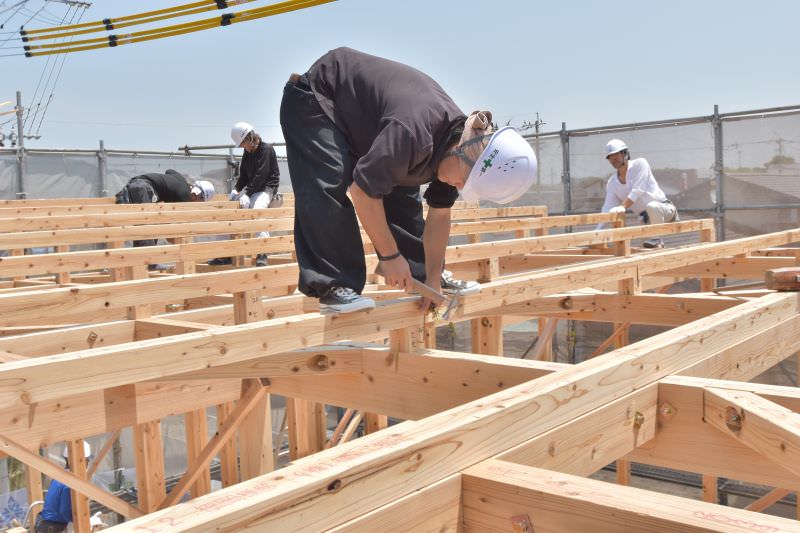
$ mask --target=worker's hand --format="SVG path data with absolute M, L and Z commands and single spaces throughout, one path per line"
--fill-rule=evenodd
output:
M 230 196 L 229 195 L 230 200 L 237 200 L 239 197 L 239 192 L 235 189 L 231 191 Z
M 435 290 L 441 292 L 442 274 L 442 268 L 437 269 L 432 267 L 426 273 L 426 284 Z M 419 309 L 424 313 L 434 309 L 437 307 L 433 301 L 423 296 L 419 304 Z
M 620 205 L 613 207 L 609 209 L 609 213 L 615 214 L 624 213 L 625 213 L 626 210 L 624 206 Z
M 240 208 L 249 208 L 250 206 L 250 197 L 245 193 L 241 193 L 240 197 L 239 195 L 239 200 Z
M 412 287 L 412 278 L 410 268 L 406 259 L 401 255 L 393 259 L 386 261 L 381 261 L 380 264 L 381 273 L 385 279 L 387 285 L 391 287 L 409 291 Z

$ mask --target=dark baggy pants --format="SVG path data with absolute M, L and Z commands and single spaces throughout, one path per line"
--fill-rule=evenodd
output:
M 116 204 L 136 204 L 151 203 L 158 200 L 158 196 L 150 181 L 143 178 L 132 178 L 116 196 Z M 157 239 L 149 239 L 145 240 L 137 240 L 133 241 L 133 247 L 150 246 L 155 246 L 157 243 Z
M 53 522 L 46 520 L 42 519 L 38 519 L 35 528 L 35 533 L 60 533 L 65 531 L 68 524 L 57 522 Z
M 348 287 L 361 294 L 367 279 L 363 246 L 355 210 L 346 193 L 353 180 L 352 174 L 356 161 L 343 134 L 324 113 L 307 83 L 306 76 L 301 76 L 298 81 L 286 84 L 280 110 L 280 120 L 286 144 L 288 163 L 295 200 L 294 240 L 300 271 L 299 290 L 308 296 L 321 297 L 332 286 Z M 400 251 L 409 263 L 413 276 L 420 280 L 425 280 L 424 253 L 422 238 L 424 223 L 419 187 L 396 187 L 383 201 L 388 223 Z

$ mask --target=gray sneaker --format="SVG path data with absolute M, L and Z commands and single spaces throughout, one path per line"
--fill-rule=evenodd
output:
M 357 293 L 352 289 L 344 287 L 331 287 L 319 300 L 321 314 L 330 314 L 347 313 L 375 308 L 375 300 L 361 295 Z
M 453 277 L 453 273 L 447 270 L 443 270 L 441 278 L 441 289 L 443 293 L 450 295 L 460 292 L 463 295 L 476 294 L 480 292 L 480 283 L 473 281 L 460 280 Z
M 654 238 L 656 239 L 651 239 L 643 242 L 642 245 L 644 248 L 651 249 L 659 249 L 665 247 L 664 241 L 659 238 Z
M 256 266 L 261 267 L 267 266 L 267 254 L 258 254 L 255 262 Z

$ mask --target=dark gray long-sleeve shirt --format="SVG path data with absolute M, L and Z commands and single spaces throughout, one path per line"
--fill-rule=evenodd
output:
M 431 187 L 443 201 L 431 201 L 430 194 L 425 194 L 429 204 L 438 207 L 437 203 L 451 205 L 457 196 L 455 188 L 436 180 L 436 170 L 447 148 L 446 144 L 456 124 L 463 123 L 464 114 L 434 79 L 421 72 L 403 64 L 347 48 L 338 48 L 322 56 L 309 70 L 308 77 L 311 88 L 325 113 L 345 135 L 357 159 L 353 175 L 354 181 L 370 196 L 379 197 L 389 194 L 395 186 L 416 186 L 434 181 Z

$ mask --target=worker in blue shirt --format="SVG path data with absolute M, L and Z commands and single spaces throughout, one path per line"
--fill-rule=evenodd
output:
M 35 529 L 36 533 L 60 533 L 66 530 L 67 526 L 73 520 L 71 496 L 70 488 L 57 480 L 53 479 L 50 484 L 45 497 L 43 508 L 37 519 Z M 91 455 L 91 448 L 88 443 L 84 442 L 84 456 L 88 462 Z M 69 464 L 66 446 L 63 450 L 63 455 L 65 462 L 65 468 L 69 470 Z

